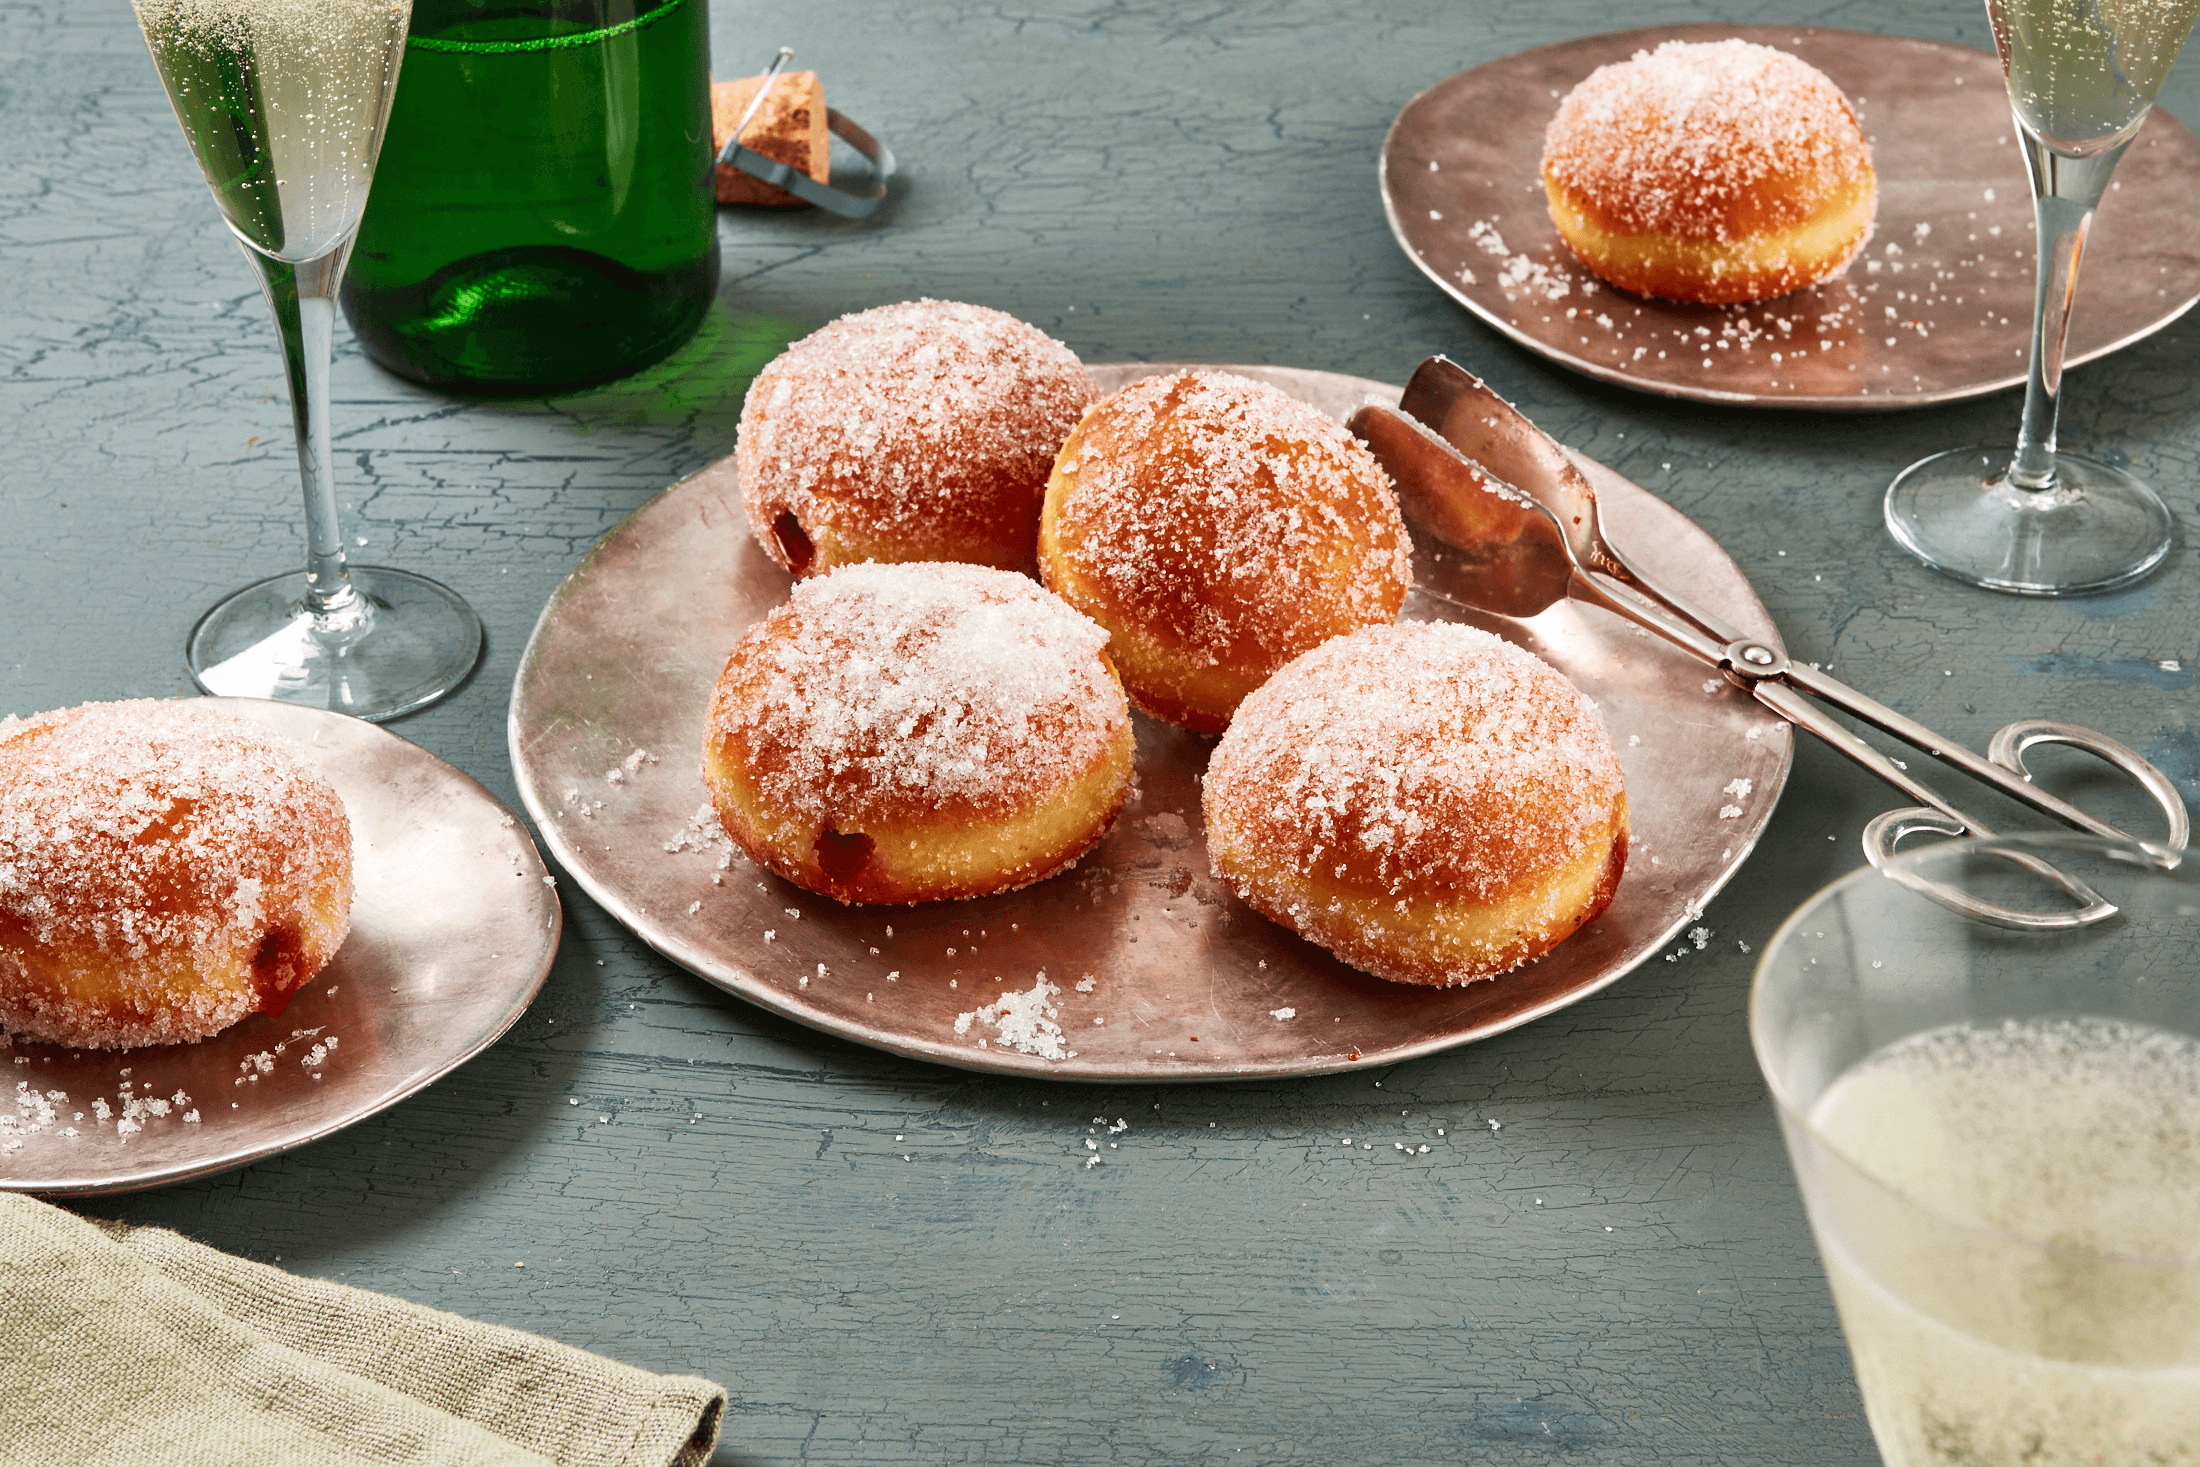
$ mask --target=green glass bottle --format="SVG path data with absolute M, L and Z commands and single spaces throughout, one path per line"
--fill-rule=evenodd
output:
M 369 356 L 392 371 L 440 389 L 479 394 L 535 393 L 577 387 L 622 376 L 667 355 L 694 333 L 715 294 L 719 271 L 709 105 L 707 0 L 417 0 L 382 155 L 341 294 L 346 315 Z

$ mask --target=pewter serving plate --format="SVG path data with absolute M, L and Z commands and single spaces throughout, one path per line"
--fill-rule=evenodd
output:
M 1992 53 L 1903 38 L 1807 28 L 1700 24 L 1589 37 L 1521 53 L 1448 78 L 1413 98 L 1395 121 L 1381 153 L 1380 182 L 1389 224 L 1408 257 L 1455 301 L 1522 346 L 1590 377 L 1658 394 L 1703 402 L 1856 411 L 1892 409 L 1979 396 L 2024 382 L 2034 288 L 2035 230 L 2026 174 L 1998 61 Z M 1786 50 L 1825 72 L 1853 102 L 1873 148 L 1880 200 L 1872 238 L 1843 275 L 1784 297 L 1747 306 L 1711 307 L 1649 300 L 1601 283 L 1571 256 L 1549 220 L 1540 174 L 1543 133 L 1564 94 L 1595 69 L 1671 39 L 1714 42 L 1732 36 Z M 2088 362 L 2163 328 L 2200 296 L 2200 141 L 2157 109 L 2124 158 L 2091 231 L 2071 322 L 2066 364 Z
M 1362 975 L 1248 909 L 1208 872 L 1197 785 L 1213 741 L 1137 714 L 1137 791 L 1109 836 L 1073 870 L 1013 894 L 915 907 L 849 907 L 795 888 L 733 852 L 710 815 L 699 769 L 706 703 L 733 643 L 792 587 L 751 539 L 731 458 L 665 491 L 604 537 L 550 600 L 520 664 L 511 706 L 510 743 L 520 791 L 552 853 L 599 902 L 661 953 L 721 988 L 801 1023 L 886 1051 L 974 1069 L 1104 1082 L 1317 1074 L 1402 1060 L 1501 1032 L 1592 994 L 1671 944 L 1736 869 L 1769 820 L 1792 757 L 1791 730 L 1695 661 L 1601 612 L 1564 603 L 1525 623 L 1480 616 L 1415 590 L 1404 615 L 1473 621 L 1534 650 L 1567 672 L 1600 706 L 1626 771 L 1633 849 L 1613 907 L 1546 958 L 1496 980 L 1440 991 Z M 1586 461 L 1614 540 L 1759 638 L 1777 635 L 1746 579 L 1715 542 L 1675 510 L 1607 470 Z M 1307 371 L 1237 367 L 1342 418 L 1369 400 L 1396 405 L 1400 389 L 1362 379 Z M 1038 999 L 1026 1032 L 1005 1032 L 983 1012 L 1012 992 Z M 1139 364 L 1092 368 L 1103 390 L 1177 367 Z
M 295 995 L 280 1018 L 259 1013 L 199 1043 L 130 1050 L 79 1050 L 19 1040 L 0 1054 L 0 1138 L 0 1189 L 62 1196 L 126 1192 L 213 1174 L 310 1143 L 387 1109 L 472 1058 L 506 1031 L 541 989 L 559 940 L 562 912 L 534 844 L 506 807 L 470 777 L 384 729 L 335 713 L 250 699 L 214 698 L 204 701 L 287 738 L 342 797 L 353 827 L 355 892 L 350 935 L 329 966 Z

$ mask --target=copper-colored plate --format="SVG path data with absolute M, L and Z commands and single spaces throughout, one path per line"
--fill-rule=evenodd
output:
M 1518 344 L 1590 377 L 1662 395 L 1715 403 L 1858 411 L 1890 409 L 1976 397 L 2024 382 L 2034 286 L 2035 232 L 2026 175 L 1998 61 L 1991 53 L 1903 38 L 1808 28 L 1696 24 L 1589 37 L 1520 53 L 1448 78 L 1413 98 L 1395 121 L 1381 153 L 1381 189 L 1390 224 L 1405 253 L 1446 293 Z M 1649 300 L 1598 282 L 1561 244 L 1548 216 L 1539 171 L 1544 130 L 1561 97 L 1593 70 L 1670 39 L 1713 42 L 1731 36 L 1789 51 L 1825 72 L 1853 101 L 1872 144 L 1880 194 L 1874 236 L 1842 277 L 1749 307 L 1704 307 Z M 2200 297 L 2200 140 L 2157 110 L 2124 158 L 2089 236 L 2065 362 L 2082 364 L 2161 329 Z
M 558 945 L 563 914 L 535 845 L 507 808 L 469 776 L 382 728 L 333 712 L 249 699 L 217 698 L 206 702 L 287 738 L 343 799 L 353 827 L 355 892 L 350 935 L 328 967 L 294 997 L 281 1017 L 258 1014 L 198 1043 L 131 1050 L 80 1050 L 19 1040 L 0 1052 L 0 1100 L 0 1189 L 58 1195 L 120 1193 L 211 1175 L 317 1140 L 391 1107 L 473 1057 L 506 1031 L 539 992 Z M 122 1130 L 126 1100 L 161 1101 L 167 1113 L 136 1118 L 140 1130 Z M 315 1043 L 335 1045 L 311 1064 Z
M 967 902 L 888 908 L 847 907 L 797 889 L 735 855 L 722 870 L 698 769 L 706 701 L 735 639 L 791 589 L 751 539 L 730 459 L 660 494 L 602 540 L 551 599 L 524 655 L 514 689 L 509 737 L 520 791 L 552 852 L 607 909 L 661 953 L 720 987 L 802 1023 L 884 1050 L 968 1068 L 1111 1081 L 1315 1074 L 1400 1060 L 1507 1030 L 1597 991 L 1672 943 L 1739 865 L 1769 818 L 1792 759 L 1791 730 L 1702 666 L 1601 612 L 1563 604 L 1526 623 L 1477 616 L 1415 591 L 1405 615 L 1471 620 L 1533 649 L 1567 672 L 1600 706 L 1624 764 L 1635 840 L 1613 908 L 1543 960 L 1495 980 L 1444 991 L 1393 984 L 1361 974 L 1250 911 L 1208 873 L 1197 785 L 1213 740 L 1139 717 L 1136 797 L 1110 834 L 1075 870 L 1018 892 Z M 1589 464 L 1613 539 L 1759 638 L 1777 635 L 1747 581 L 1714 541 L 1678 512 L 1605 469 Z M 1030 991 L 1045 972 L 1068 1058 L 1013 1052 L 982 1019 L 956 1033 L 957 1019 L 1011 990 Z M 1323 372 L 1230 367 L 1271 382 L 1340 418 L 1368 400 L 1396 404 L 1398 388 Z M 1174 367 L 1140 364 L 1092 369 L 1106 389 Z

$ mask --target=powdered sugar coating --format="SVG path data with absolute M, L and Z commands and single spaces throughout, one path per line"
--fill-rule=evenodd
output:
M 1290 664 L 1245 701 L 1210 762 L 1204 793 L 1210 829 L 1227 824 L 1234 841 L 1257 849 L 1265 860 L 1301 874 L 1331 876 L 1359 891 L 1402 900 L 1496 900 L 1527 879 L 1579 858 L 1609 823 L 1623 791 L 1620 767 L 1595 709 L 1563 675 L 1528 652 L 1474 628 L 1446 623 L 1412 623 L 1364 630 L 1328 643 Z
M 1295 655 L 1351 628 L 1394 620 L 1410 581 L 1409 544 L 1388 478 L 1370 453 L 1337 423 L 1274 387 L 1226 373 L 1182 373 L 1134 382 L 1096 407 L 1072 435 L 1056 466 L 1042 538 L 1042 569 L 1052 587 L 1096 619 L 1193 670 L 1217 669 L 1251 687 Z M 1118 646 L 1131 696 L 1162 716 L 1216 730 L 1228 722 L 1229 697 L 1212 723 L 1183 717 L 1186 689 L 1153 686 L 1132 650 Z
M 737 644 L 711 704 L 710 737 L 739 743 L 748 774 L 771 807 L 811 823 L 839 821 L 844 829 L 919 819 L 1000 816 L 1053 793 L 1087 770 L 1123 734 L 1129 715 L 1102 653 L 1107 633 L 1023 576 L 973 565 L 931 564 L 847 566 L 802 584 Z
M 182 1042 L 216 1032 L 257 1008 L 275 1011 L 333 955 L 349 928 L 351 833 L 341 797 L 294 754 L 243 721 L 188 701 L 135 700 L 0 720 L 0 1028 L 56 1042 L 96 1048 Z
M 1098 393 L 1069 348 L 999 310 L 924 298 L 844 316 L 794 344 L 756 376 L 743 407 L 735 460 L 752 529 L 769 555 L 798 576 L 861 560 L 961 560 L 1016 569 L 1031 563 L 1048 470 L 1065 437 Z
M 1731 39 L 1713 43 L 1670 41 L 1625 62 L 1600 67 L 1564 98 L 1545 135 L 1544 171 L 1592 209 L 1604 227 L 1619 232 L 1725 243 L 1802 223 L 1831 195 L 1871 177 L 1870 151 L 1851 105 L 1831 79 L 1798 58 L 1770 47 Z

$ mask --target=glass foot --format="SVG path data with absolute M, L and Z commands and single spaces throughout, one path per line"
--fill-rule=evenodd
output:
M 251 585 L 225 599 L 202 616 L 187 638 L 186 661 L 194 681 L 208 694 L 261 698 L 327 709 L 371 721 L 385 720 L 427 705 L 457 688 L 472 671 L 484 644 L 480 620 L 459 596 L 432 580 L 387 567 L 350 567 L 350 602 L 317 617 L 305 609 L 306 573 L 301 570 Z
M 1959 579 L 1991 589 L 2046 597 L 2110 590 L 2145 576 L 2165 560 L 2172 543 L 2173 519 L 2167 505 L 2147 484 L 2117 467 L 2076 455 L 2058 454 L 2054 489 L 2027 491 L 2007 482 L 2008 449 L 1968 448 L 1935 455 L 1906 468 L 1892 483 L 1885 498 L 1885 519 L 1893 538 L 1930 566 Z

